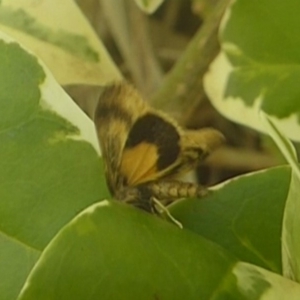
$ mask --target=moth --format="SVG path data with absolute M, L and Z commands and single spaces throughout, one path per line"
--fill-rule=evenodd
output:
M 163 112 L 151 108 L 131 85 L 125 82 L 121 82 L 106 87 L 100 97 L 96 108 L 94 121 L 104 160 L 106 178 L 109 189 L 114 198 L 134 205 L 149 212 L 157 212 L 156 201 L 166 202 L 185 197 L 200 197 L 206 194 L 207 190 L 198 184 L 178 181 L 177 176 L 199 165 L 207 155 L 224 142 L 224 136 L 217 130 L 210 128 L 195 130 L 185 130 Z

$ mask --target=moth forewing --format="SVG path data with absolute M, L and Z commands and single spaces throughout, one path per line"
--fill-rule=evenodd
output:
M 128 181 L 127 182 L 128 185 L 138 185 L 142 183 L 152 181 L 157 179 L 163 177 L 168 170 L 173 168 L 180 156 L 180 135 L 176 126 L 160 113 L 152 109 L 141 115 L 133 125 L 128 135 L 123 151 L 120 173 L 127 177 Z
M 122 159 L 123 151 L 130 129 L 138 118 L 149 109 L 148 105 L 130 85 L 124 83 L 120 83 L 106 87 L 99 98 L 95 113 L 94 120 L 98 137 L 104 160 L 106 172 L 106 177 L 110 190 L 113 195 L 115 194 L 115 190 L 119 188 L 119 182 L 122 182 L 123 178 L 120 178 L 119 170 Z

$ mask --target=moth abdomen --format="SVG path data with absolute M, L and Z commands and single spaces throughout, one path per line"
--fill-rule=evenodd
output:
M 181 198 L 203 197 L 208 193 L 207 189 L 200 185 L 195 183 L 184 182 L 173 180 L 169 180 L 167 181 L 158 181 L 152 182 L 147 185 L 148 189 L 152 192 L 152 196 L 160 200 L 173 200 Z

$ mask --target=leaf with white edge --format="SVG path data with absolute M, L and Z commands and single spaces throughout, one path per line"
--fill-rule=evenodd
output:
M 283 133 L 282 134 L 278 128 L 277 128 L 273 118 L 272 118 L 261 111 L 260 113 L 260 117 L 269 134 L 272 138 L 289 164 L 291 165 L 292 170 L 297 176 L 300 180 L 300 172 L 296 151 L 291 141 L 286 138 Z
M 272 271 L 281 274 L 282 270 L 281 245 L 281 238 L 284 209 L 289 188 L 291 173 L 289 166 L 281 166 L 247 174 L 227 181 L 219 185 L 215 186 L 207 196 L 200 199 L 186 199 L 176 202 L 169 207 L 170 214 L 181 223 L 184 228 L 188 229 L 208 239 L 221 246 L 242 261 L 248 262 Z
M 150 14 L 156 11 L 160 5 L 165 1 L 163 0 L 135 0 L 135 1 L 140 8 L 140 9 L 149 14 Z
M 299 255 L 300 251 L 300 239 L 299 235 L 300 225 L 299 217 L 300 211 L 300 193 L 299 189 L 300 185 L 300 180 L 298 176 L 293 172 L 288 196 L 286 206 L 283 223 L 282 242 L 282 246 L 283 274 L 287 277 L 298 282 L 300 281 L 300 259 Z
M 299 218 L 300 212 L 300 170 L 296 152 L 292 144 L 278 129 L 269 117 L 262 113 L 261 116 L 267 128 L 269 133 L 291 166 L 292 170 L 292 175 L 289 190 L 288 198 L 287 198 L 283 222 L 282 242 L 283 272 L 286 276 L 296 281 L 300 282 L 300 259 L 299 255 L 300 251 L 300 238 L 299 234 L 300 230 L 300 222 Z
M 21 46 L 5 35 L 0 33 L 0 176 L 0 274 L 1 281 L 0 286 L 1 299 L 10 291 L 15 294 L 17 289 L 22 285 L 33 264 L 43 249 L 61 227 L 69 221 L 79 212 L 91 204 L 103 199 L 109 195 L 106 187 L 94 124 L 74 103 L 64 92 L 44 65 L 34 56 L 25 51 Z M 17 252 L 18 258 L 13 255 Z M 11 256 L 7 255 L 11 250 Z
M 233 273 L 236 277 L 237 287 L 241 292 L 244 297 L 242 298 L 215 298 L 218 299 L 247 299 L 276 300 L 295 300 L 299 299 L 300 295 L 300 285 L 297 283 L 281 276 L 277 274 L 270 272 L 264 269 L 244 262 L 239 262 L 233 270 Z
M 37 1 L 33 0 L 26 1 L 20 0 L 2 0 L 0 4 L 0 30 L 8 34 L 13 37 L 33 52 L 44 61 L 53 73 L 57 81 L 62 84 L 86 84 L 103 85 L 113 81 L 121 80 L 121 75 L 106 51 L 98 37 L 74 1 L 70 0 L 61 1 L 57 0 L 48 1 L 44 0 Z
M 234 279 L 230 274 L 236 260 L 219 247 L 186 230 L 181 229 L 155 216 L 119 202 L 111 201 L 93 205 L 79 215 L 63 228 L 47 247 L 29 277 L 20 296 L 19 300 L 36 299 L 111 299 L 208 299 L 212 293 L 219 293 L 226 287 L 220 286 L 224 277 L 228 277 L 229 283 L 234 284 Z
M 240 299 L 279 299 L 300 299 L 300 286 L 296 283 L 258 267 L 249 264 L 238 262 L 219 247 L 195 234 L 168 223 L 154 216 L 118 202 L 103 202 L 90 207 L 79 215 L 63 228 L 47 247 L 29 277 L 22 291 L 18 300 L 41 299 L 110 299 L 163 299 L 167 300 L 196 299 Z
M 290 138 L 296 140 L 300 140 L 299 122 L 300 118 L 300 90 L 298 80 L 300 73 L 299 63 L 300 59 L 300 54 L 298 50 L 300 46 L 300 40 L 299 35 L 300 25 L 297 12 L 300 8 L 300 2 L 296 0 L 285 2 L 278 0 L 247 1 L 243 0 L 237 0 L 232 3 L 224 17 L 220 28 L 221 52 L 215 60 L 205 77 L 204 84 L 209 97 L 215 107 L 228 118 L 256 129 L 265 132 L 257 112 L 261 109 L 276 120 L 276 126 Z

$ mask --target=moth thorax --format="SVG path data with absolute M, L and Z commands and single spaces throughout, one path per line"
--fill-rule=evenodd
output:
M 138 187 L 123 186 L 117 190 L 115 194 L 115 198 L 120 201 L 128 203 L 146 211 L 151 212 L 153 211 L 153 206 L 151 200 L 151 192 L 147 189 L 142 188 Z
M 197 184 L 193 183 L 183 182 L 177 181 L 173 180 L 175 181 L 159 181 L 151 183 L 148 187 L 154 197 L 161 200 L 166 199 L 170 199 L 170 200 L 182 198 L 193 197 L 201 197 L 207 194 L 208 190 L 203 187 Z

